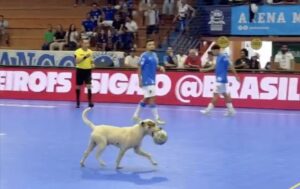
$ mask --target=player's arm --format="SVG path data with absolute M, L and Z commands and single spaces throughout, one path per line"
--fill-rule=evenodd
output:
M 296 70 L 295 69 L 295 59 L 294 58 L 290 60 L 291 68 L 292 71 Z
M 85 55 L 87 56 L 81 57 L 77 56 L 75 52 L 75 63 L 78 64 L 79 64 L 87 58 L 91 56 L 90 54 Z
M 92 69 L 95 68 L 94 59 L 92 57 L 91 61 L 91 65 Z M 93 57 L 93 51 L 91 51 L 90 56 Z
M 138 74 L 139 82 L 139 86 L 142 87 L 142 79 L 141 70 L 141 66 L 142 65 L 138 64 Z
M 235 76 L 237 81 L 240 81 L 240 79 L 233 64 L 229 63 L 230 69 L 233 73 Z
M 206 72 L 213 71 L 215 68 L 215 64 L 211 65 L 211 66 L 207 68 L 202 68 L 204 69 L 200 68 L 199 67 L 199 71 L 202 72 Z
M 157 70 L 158 70 L 164 73 L 165 71 L 165 70 L 164 66 L 161 66 L 157 64 Z

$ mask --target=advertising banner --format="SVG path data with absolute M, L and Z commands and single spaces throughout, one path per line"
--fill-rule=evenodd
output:
M 19 50 L 0 50 L 0 65 L 17 66 L 29 66 L 64 67 L 75 67 L 74 56 L 74 51 L 53 51 Z M 110 66 L 113 67 L 119 67 L 122 62 L 124 58 L 124 52 L 104 52 L 94 51 L 93 57 L 96 67 Z
M 16 68 L 0 67 L 0 98 L 17 99 L 58 100 L 75 101 L 75 70 L 64 68 L 60 69 L 48 68 L 39 69 L 27 68 Z M 237 82 L 233 76 L 229 76 L 229 82 L 228 89 L 234 101 L 235 107 L 256 108 L 289 109 L 300 110 L 300 74 L 240 74 L 241 82 Z M 205 106 L 211 99 L 215 85 L 215 76 L 211 74 L 196 73 L 190 72 L 168 72 L 165 74 L 157 74 L 157 97 L 158 104 Z M 102 70 L 98 69 L 93 71 L 92 79 L 92 86 L 93 98 L 95 102 L 132 103 L 137 103 L 142 97 L 142 91 L 139 87 L 138 82 L 138 77 L 137 72 L 117 70 Z M 87 95 L 80 95 L 85 101 Z M 225 105 L 222 99 L 218 105 Z
M 258 10 L 256 14 L 253 22 L 250 22 L 249 13 L 249 6 L 246 5 L 242 6 L 236 6 L 232 7 L 231 15 L 232 13 L 231 22 L 231 35 L 279 35 L 287 36 L 292 35 L 296 36 L 299 35 L 300 27 L 300 5 L 268 5 L 258 6 Z

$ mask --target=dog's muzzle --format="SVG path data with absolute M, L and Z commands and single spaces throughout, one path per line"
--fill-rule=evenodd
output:
M 152 137 L 153 137 L 155 133 L 162 130 L 162 128 L 160 126 L 159 129 L 155 131 L 152 132 Z

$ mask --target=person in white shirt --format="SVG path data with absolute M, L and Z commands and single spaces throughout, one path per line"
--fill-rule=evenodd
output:
M 76 31 L 76 26 L 73 24 L 72 24 L 69 26 L 69 30 L 67 32 L 65 36 L 65 40 L 67 44 L 66 45 L 68 48 L 68 50 L 76 50 L 78 45 L 79 45 L 79 34 L 77 30 Z
M 125 27 L 128 29 L 128 32 L 136 33 L 138 30 L 138 28 L 137 23 L 133 20 L 132 20 L 130 16 L 127 16 L 126 19 Z
M 153 4 L 144 14 L 146 18 L 147 28 L 146 30 L 147 38 L 151 37 L 152 34 L 157 34 L 159 31 L 159 13 L 157 9 L 156 8 L 156 4 Z
M 174 8 L 175 10 L 174 6 L 175 2 L 174 1 L 176 0 L 164 0 L 163 6 L 162 9 L 162 13 L 165 15 L 174 15 Z
M 187 56 L 188 55 L 184 54 L 184 50 L 182 49 L 181 48 L 176 56 L 177 58 L 177 68 L 180 69 L 184 69 L 184 64 L 186 60 Z
M 187 18 L 194 17 L 196 12 L 196 11 L 193 7 L 186 3 L 186 0 L 182 0 L 177 2 L 178 9 L 178 13 L 174 18 L 173 22 L 175 23 L 177 21 L 179 24 L 179 30 L 181 31 L 185 31 L 186 23 Z
M 137 68 L 138 66 L 139 57 L 135 55 L 134 56 L 135 50 L 136 49 L 131 49 L 128 54 L 125 58 L 124 62 L 124 66 L 132 68 Z
M 289 53 L 288 46 L 286 45 L 282 45 L 281 49 L 282 50 L 278 52 L 275 57 L 275 64 L 276 64 L 278 69 L 281 70 L 294 70 L 294 68 L 295 62 L 294 57 L 290 51 Z

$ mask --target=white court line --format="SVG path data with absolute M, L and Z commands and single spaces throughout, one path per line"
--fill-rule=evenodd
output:
M 14 107 L 31 108 L 55 108 L 58 106 L 69 106 L 72 104 L 63 103 L 59 103 L 55 105 L 57 106 L 47 105 L 41 105 L 21 104 L 0 104 L 0 106 Z M 300 116 L 300 110 L 299 113 L 290 113 L 270 112 L 260 112 L 256 110 L 257 111 L 240 110 L 242 111 L 237 111 L 238 114 L 255 114 L 266 115 L 285 116 Z M 134 104 L 133 106 L 129 106 L 123 105 L 122 106 L 118 105 L 112 105 L 110 106 L 108 105 L 99 104 L 94 107 L 110 108 L 123 109 L 133 109 L 135 108 Z M 176 110 L 178 111 L 189 112 L 199 112 L 200 108 L 199 109 L 184 107 L 179 107 L 181 108 Z M 174 108 L 162 107 L 160 107 L 159 110 L 166 111 L 174 111 Z M 225 111 L 223 110 L 219 110 L 217 109 L 213 111 L 216 112 L 221 113 Z
M 300 187 L 300 183 L 297 183 L 297 184 L 291 187 L 290 189 L 296 189 Z
M 0 106 L 7 107 L 14 107 L 29 108 L 54 108 L 57 106 L 42 105 L 38 105 L 22 104 L 0 104 Z
M 8 134 L 4 133 L 0 133 L 0 136 L 6 136 Z
M 300 116 L 300 110 L 299 113 L 289 113 L 271 112 L 260 112 L 256 110 L 257 111 L 251 111 L 245 110 L 247 111 L 241 110 L 242 111 L 237 110 L 237 114 L 254 114 L 267 115 L 286 116 Z M 133 109 L 137 107 L 135 106 L 127 106 L 113 105 L 111 106 L 100 104 L 94 106 L 97 107 L 107 108 L 126 109 Z M 190 112 L 200 112 L 200 108 L 198 109 L 193 108 L 194 106 L 192 108 L 184 107 L 180 107 L 180 109 L 176 109 L 177 111 Z M 159 110 L 166 111 L 174 111 L 174 108 L 160 107 L 159 106 Z M 70 104 L 69 104 L 68 104 L 61 103 L 56 105 L 60 106 L 70 106 Z M 215 109 L 217 110 L 213 110 L 214 112 L 223 113 L 224 111 L 225 110 L 221 110 Z

